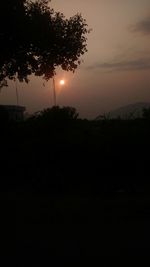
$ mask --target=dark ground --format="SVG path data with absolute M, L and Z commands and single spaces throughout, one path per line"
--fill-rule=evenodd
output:
M 70 124 L 53 125 L 29 122 L 21 124 L 11 125 L 4 127 L 1 133 L 1 195 L 5 212 L 5 202 L 9 206 L 6 218 L 11 216 L 11 203 L 16 206 L 16 266 L 78 266 L 94 265 L 110 266 L 114 265 L 125 266 L 131 264 L 135 266 L 136 261 L 145 266 L 144 260 L 149 262 L 150 218 L 150 172 L 149 168 L 150 134 L 150 121 L 139 120 L 135 121 L 114 121 L 92 122 L 78 120 Z M 11 223 L 7 220 L 8 228 Z

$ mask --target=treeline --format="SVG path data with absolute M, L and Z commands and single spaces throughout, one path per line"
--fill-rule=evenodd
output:
M 94 193 L 123 190 L 124 191 L 150 191 L 149 170 L 150 132 L 150 121 L 148 116 L 143 119 L 127 120 L 116 119 L 116 120 L 103 119 L 99 121 L 92 121 L 79 119 L 78 114 L 74 108 L 66 107 L 65 108 L 53 107 L 53 108 L 45 110 L 26 120 L 24 122 L 3 124 L 1 131 L 1 167 L 1 173 L 3 173 L 1 181 L 2 185 L 10 189 L 15 187 L 18 190 L 29 190 L 49 192 L 58 192 L 73 191 L 80 192 L 89 191 Z

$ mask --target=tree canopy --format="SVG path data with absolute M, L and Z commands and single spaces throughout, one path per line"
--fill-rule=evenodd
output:
M 77 14 L 67 20 L 62 13 L 54 11 L 49 5 L 50 0 L 4 0 L 1 2 L 0 15 L 0 87 L 7 85 L 7 79 L 17 79 L 20 81 L 24 81 L 28 82 L 28 76 L 32 74 L 43 77 L 47 80 L 54 76 L 56 67 L 59 66 L 64 70 L 69 71 L 74 71 L 80 63 L 80 56 L 84 54 L 87 50 L 86 35 L 88 31 L 86 22 L 80 14 Z

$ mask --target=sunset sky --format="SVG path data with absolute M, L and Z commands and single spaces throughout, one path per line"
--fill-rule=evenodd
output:
M 56 78 L 57 96 L 57 103 L 62 106 L 72 106 L 77 109 L 81 117 L 94 118 L 98 115 L 111 110 L 120 106 L 137 102 L 150 102 L 150 0 L 52 0 L 51 5 L 55 10 L 63 12 L 67 18 L 79 12 L 87 21 L 87 23 L 92 30 L 88 37 L 88 52 L 83 57 L 83 63 L 74 74 L 58 70 L 58 74 Z M 31 77 L 29 85 L 18 83 L 19 97 L 19 101 L 20 105 L 24 105 L 29 113 L 40 110 L 53 105 L 52 81 L 50 81 L 43 86 L 43 80 L 40 78 Z M 9 87 L 3 89 L 0 95 L 0 100 L 1 104 L 16 104 L 15 84 L 10 82 Z M 59 81 L 60 79 L 65 79 L 66 84 L 60 88 Z

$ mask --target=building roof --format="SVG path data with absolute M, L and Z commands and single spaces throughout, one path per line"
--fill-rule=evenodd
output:
M 8 111 L 15 111 L 18 112 L 16 111 L 23 112 L 27 109 L 23 106 L 13 105 L 0 105 L 0 108 L 3 108 Z

